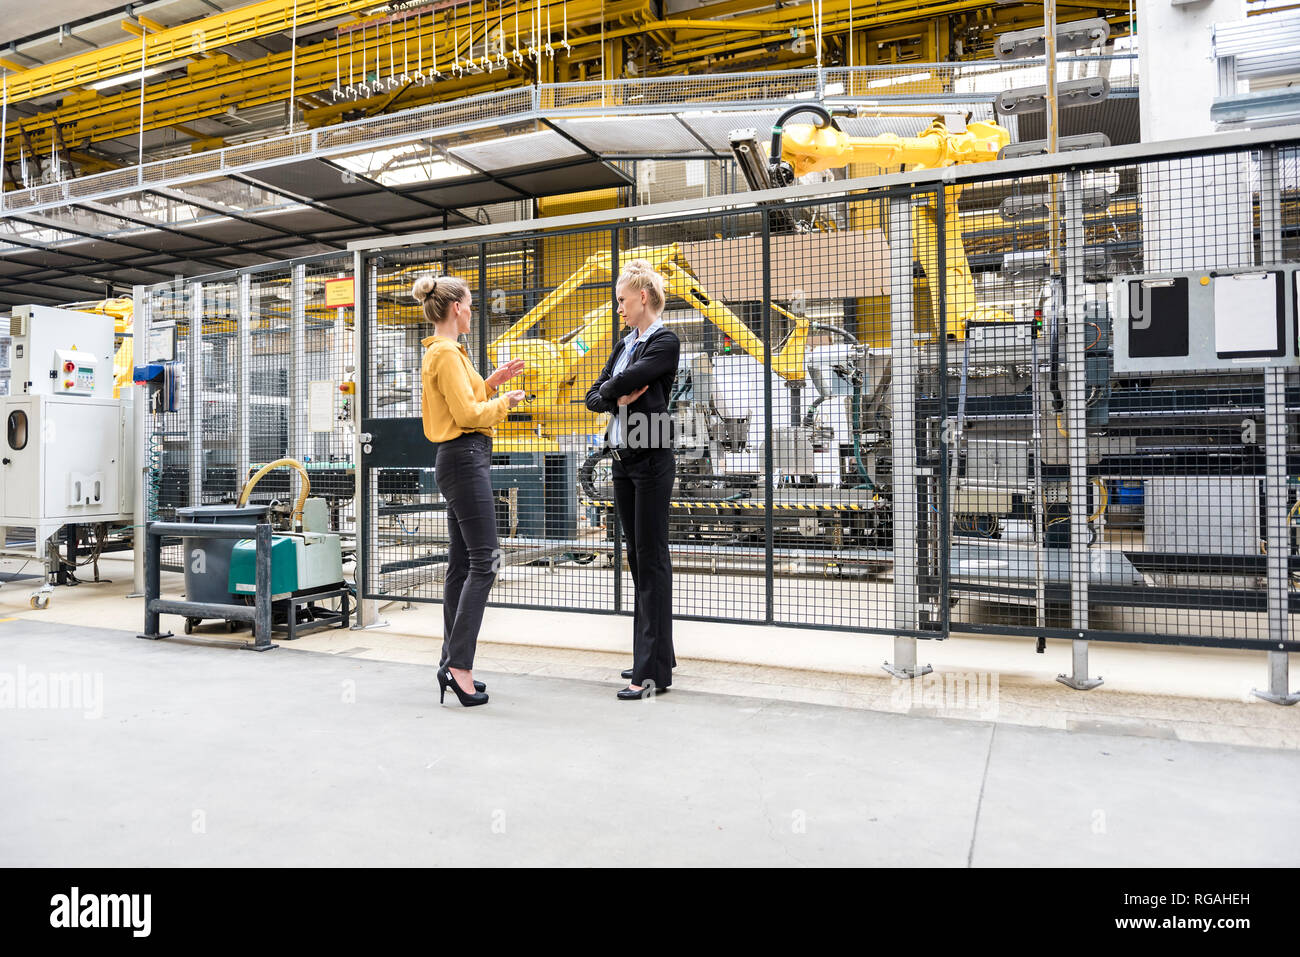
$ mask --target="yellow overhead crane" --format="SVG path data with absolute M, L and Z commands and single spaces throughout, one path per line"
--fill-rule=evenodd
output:
M 603 416 L 586 410 L 584 396 L 608 357 L 612 310 L 606 286 L 614 277 L 611 252 L 602 251 L 589 256 L 580 268 L 489 345 L 487 354 L 497 367 L 513 359 L 524 359 L 526 368 L 518 385 L 529 397 L 497 430 L 496 448 L 506 452 L 554 451 L 558 436 L 600 432 Z M 703 288 L 677 243 L 661 246 L 632 248 L 621 255 L 621 260 L 646 259 L 664 276 L 665 292 L 686 302 L 760 363 L 764 362 L 763 343 L 737 315 Z M 809 320 L 773 304 L 773 310 L 793 322 L 787 339 L 771 353 L 771 370 L 789 381 L 802 381 Z M 527 336 L 532 329 L 563 317 L 562 309 L 592 283 L 601 284 L 591 293 L 599 303 L 583 313 L 572 328 L 553 338 Z
M 901 166 L 922 170 L 996 160 L 1001 149 L 1010 143 L 1010 131 L 993 122 L 970 122 L 962 132 L 951 132 L 939 118 L 913 138 L 887 134 L 871 137 L 848 136 L 823 106 L 799 105 L 784 112 L 774 126 L 767 164 L 761 164 L 761 149 L 749 133 L 733 136 L 732 147 L 751 189 L 766 189 L 788 185 L 804 174 L 864 162 L 884 167 Z M 914 249 L 926 273 L 935 317 L 939 314 L 940 273 L 946 292 L 947 318 L 945 334 L 951 339 L 964 340 L 967 322 L 1011 321 L 1007 312 L 978 305 L 963 240 L 957 202 L 963 187 L 954 184 L 943 189 L 943 223 L 936 196 L 912 207 Z M 787 119 L 804 111 L 818 116 L 818 123 L 785 125 Z M 943 237 L 944 268 L 940 270 L 940 229 Z

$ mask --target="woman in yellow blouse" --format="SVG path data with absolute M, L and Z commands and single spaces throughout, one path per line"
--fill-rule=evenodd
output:
M 495 579 L 499 550 L 490 475 L 493 430 L 526 395 L 517 389 L 498 396 L 498 387 L 523 371 L 523 360 L 509 361 L 484 380 L 475 369 L 458 337 L 470 332 L 473 304 L 467 283 L 457 278 L 424 276 L 415 282 L 412 293 L 434 328 L 434 334 L 421 341 L 426 350 L 422 364 L 422 419 L 426 439 L 437 444 L 434 478 L 446 504 L 450 545 L 444 593 L 444 642 L 438 674 L 441 702 L 449 685 L 463 706 L 481 705 L 489 701 L 483 684 L 472 679 L 472 664 L 488 594 Z

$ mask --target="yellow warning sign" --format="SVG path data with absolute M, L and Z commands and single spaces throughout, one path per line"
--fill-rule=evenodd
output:
M 325 280 L 325 304 L 327 308 L 335 308 L 352 307 L 354 303 L 354 280 L 350 278 L 341 278 Z

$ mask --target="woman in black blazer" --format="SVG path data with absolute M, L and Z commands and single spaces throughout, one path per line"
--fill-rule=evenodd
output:
M 647 260 L 634 260 L 628 263 L 615 285 L 620 314 L 630 331 L 615 347 L 600 376 L 585 397 L 590 411 L 612 413 L 609 435 L 615 497 L 627 546 L 628 563 L 635 587 L 633 668 L 622 673 L 631 683 L 616 695 L 621 700 L 633 700 L 668 691 L 676 663 L 672 639 L 672 571 L 668 543 L 669 506 L 675 477 L 670 400 L 681 348 L 677 336 L 663 325 L 661 316 L 665 303 L 662 277 Z

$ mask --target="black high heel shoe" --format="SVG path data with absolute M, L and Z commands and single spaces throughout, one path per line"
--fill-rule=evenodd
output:
M 474 687 L 476 692 L 484 692 L 488 689 L 485 683 L 476 679 L 473 682 Z
M 490 698 L 485 692 L 477 691 L 472 694 L 468 694 L 462 690 L 449 669 L 445 668 L 437 671 L 437 677 L 440 688 L 440 704 L 445 703 L 445 691 L 450 686 L 462 706 L 469 707 L 486 704 Z

